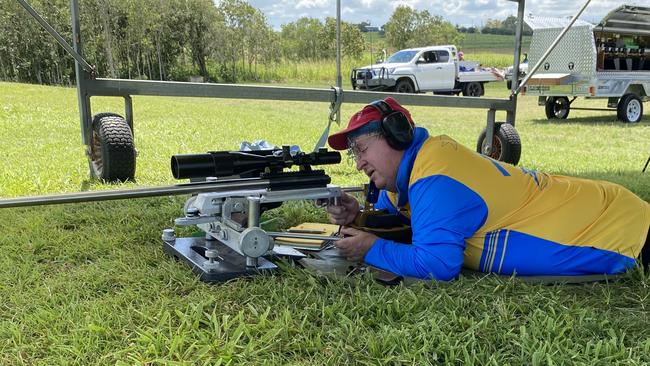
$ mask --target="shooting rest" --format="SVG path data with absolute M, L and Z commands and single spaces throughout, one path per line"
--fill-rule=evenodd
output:
M 171 156 L 171 167 L 173 176 L 178 179 L 208 180 L 218 184 L 223 179 L 224 185 L 210 192 L 203 192 L 189 198 L 184 205 L 184 216 L 175 220 L 176 226 L 195 226 L 205 233 L 203 238 L 190 237 L 177 239 L 174 229 L 165 229 L 162 236 L 164 252 L 189 264 L 200 279 L 208 282 L 225 280 L 274 270 L 278 267 L 262 256 L 271 254 L 275 243 L 272 235 L 260 228 L 260 216 L 265 210 L 279 207 L 283 202 L 293 200 L 333 200 L 341 196 L 341 187 L 329 185 L 331 178 L 321 170 L 312 170 L 311 165 L 336 164 L 340 162 L 340 153 L 320 149 L 312 153 L 292 152 L 287 145 L 281 149 L 254 151 L 219 151 L 202 154 L 188 154 Z M 298 171 L 284 171 L 295 166 L 299 167 Z
M 180 260 L 187 262 L 203 281 L 211 282 L 228 280 L 237 277 L 250 275 L 275 270 L 277 266 L 264 258 L 274 247 L 274 238 L 259 227 L 261 213 L 265 205 L 294 200 L 302 200 L 333 199 L 341 195 L 341 188 L 329 185 L 325 187 L 270 191 L 266 189 L 238 190 L 219 192 L 203 193 L 190 198 L 185 205 L 185 216 L 175 220 L 176 226 L 188 226 L 195 225 L 205 233 L 205 238 L 176 238 L 173 228 L 163 230 L 163 250 L 168 254 Z

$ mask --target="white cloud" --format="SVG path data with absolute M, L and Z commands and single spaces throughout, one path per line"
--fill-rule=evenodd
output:
M 299 0 L 295 5 L 296 9 L 315 9 L 322 8 L 327 6 L 329 2 L 328 0 Z
M 444 13 L 449 14 L 457 14 L 463 7 L 462 1 L 460 0 L 451 0 L 446 2 L 443 6 Z

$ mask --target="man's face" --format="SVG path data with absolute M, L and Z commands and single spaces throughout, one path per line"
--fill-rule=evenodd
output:
M 362 171 L 372 180 L 379 189 L 385 189 L 389 191 L 396 192 L 396 178 L 399 165 L 404 152 L 391 148 L 383 137 L 377 134 L 367 134 L 355 138 L 350 144 L 350 150 L 356 163 L 357 170 Z

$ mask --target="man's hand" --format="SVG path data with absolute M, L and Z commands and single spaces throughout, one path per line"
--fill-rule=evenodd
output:
M 345 227 L 341 229 L 341 233 L 347 237 L 336 241 L 335 245 L 346 258 L 351 261 L 363 261 L 366 254 L 375 242 L 378 237 L 371 233 L 351 228 Z
M 358 201 L 353 197 L 342 191 L 342 194 L 339 198 L 339 205 L 328 205 L 327 210 L 331 223 L 339 225 L 347 225 L 354 221 L 360 210 L 360 206 Z

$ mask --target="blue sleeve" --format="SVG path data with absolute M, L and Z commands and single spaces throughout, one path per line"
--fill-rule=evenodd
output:
M 461 183 L 446 176 L 436 175 L 421 179 L 409 187 L 409 201 L 411 208 L 411 219 L 413 234 L 413 244 L 409 245 L 382 239 L 377 240 L 365 256 L 365 262 L 371 265 L 400 275 L 425 279 L 450 280 L 458 276 L 464 260 L 465 239 L 472 236 L 485 222 L 488 212 L 486 203 L 478 194 Z
M 390 200 L 385 190 L 381 190 L 380 193 L 377 203 L 373 206 L 378 210 L 385 209 L 391 214 L 396 214 L 397 212 L 396 208 Z

